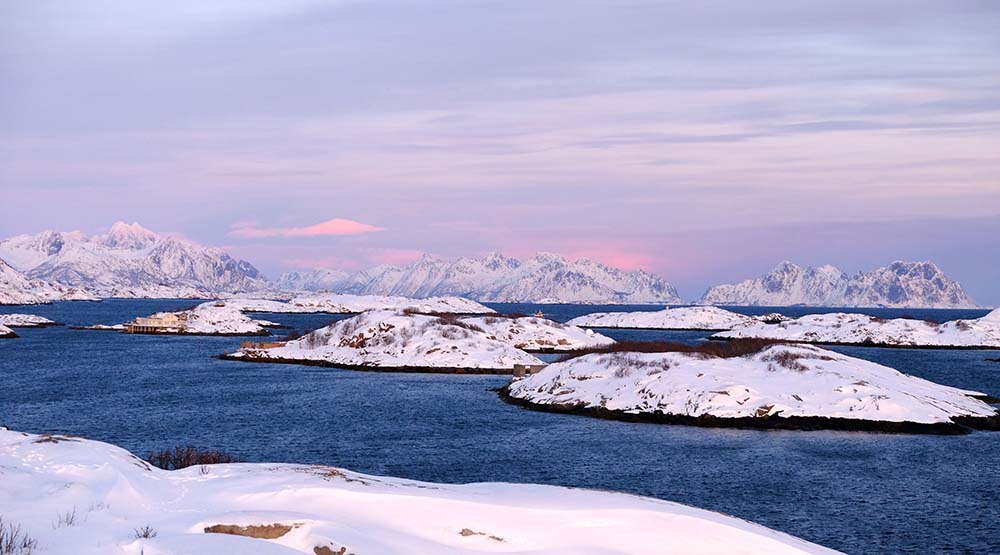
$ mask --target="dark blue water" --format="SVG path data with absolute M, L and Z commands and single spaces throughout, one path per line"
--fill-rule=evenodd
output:
M 830 432 L 768 432 L 635 424 L 528 411 L 502 403 L 490 389 L 504 384 L 504 377 L 365 373 L 290 365 L 250 364 L 217 360 L 212 356 L 239 346 L 239 338 L 147 336 L 51 328 L 17 330 L 21 339 L 0 341 L 0 422 L 18 430 L 77 434 L 114 443 L 140 454 L 174 444 L 192 444 L 231 451 L 246 461 L 281 461 L 338 465 L 364 472 L 443 482 L 501 481 L 546 483 L 617 490 L 664 498 L 740 516 L 849 553 L 1000 553 L 1000 432 L 951 437 Z M 1000 357 L 1000 351 L 909 350 L 842 348 L 836 349 L 950 385 L 1000 394 L 1000 363 L 985 360 Z M 188 307 L 192 301 L 147 300 L 57 304 L 39 307 L 0 307 L 0 311 L 37 313 L 70 324 L 115 323 L 155 311 Z M 539 308 L 560 320 L 604 307 L 502 305 L 497 308 L 532 313 Z M 337 318 L 329 315 L 266 315 L 298 329 L 313 329 Z M 945 319 L 980 316 L 986 311 L 907 311 L 914 316 Z M 642 332 L 642 338 L 699 341 L 706 334 L 683 332 Z M 808 309 L 781 309 L 796 316 Z M 608 334 L 623 338 L 633 332 L 619 331 Z M 881 316 L 900 315 L 891 311 L 874 311 Z

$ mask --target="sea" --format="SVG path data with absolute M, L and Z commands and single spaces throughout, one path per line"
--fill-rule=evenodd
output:
M 362 372 L 307 366 L 223 361 L 215 356 L 238 348 L 241 338 L 133 335 L 59 327 L 17 330 L 19 339 L 0 340 L 0 424 L 19 431 L 72 434 L 116 444 L 139 455 L 180 444 L 225 450 L 248 462 L 289 462 L 333 465 L 367 473 L 438 482 L 524 482 L 610 490 L 665 499 L 733 515 L 851 554 L 931 554 L 1000 553 L 1000 433 L 978 432 L 960 436 L 898 435 L 859 432 L 734 430 L 620 422 L 526 410 L 502 402 L 494 391 L 508 380 L 503 376 L 438 375 Z M 1000 396 L 999 350 L 830 348 L 937 382 Z M 114 324 L 157 311 L 190 307 L 192 300 L 107 300 L 100 302 L 64 302 L 32 307 L 0 307 L 0 311 L 38 314 L 69 325 Z M 589 312 L 609 310 L 657 310 L 652 306 L 494 304 L 498 312 L 542 313 L 559 322 Z M 860 311 L 887 318 L 905 315 L 937 321 L 983 316 L 986 310 L 906 310 L 872 309 Z M 601 330 L 613 338 L 702 342 L 710 334 L 701 332 Z M 263 316 L 301 332 L 346 317 L 320 314 L 270 314 Z M 793 316 L 836 309 L 735 307 L 744 314 L 782 313 Z

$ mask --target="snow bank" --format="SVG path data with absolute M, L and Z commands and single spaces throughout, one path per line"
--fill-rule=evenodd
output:
M 940 324 L 920 320 L 906 319 L 887 320 L 863 314 L 839 313 L 809 315 L 775 324 L 754 323 L 717 334 L 712 337 L 729 339 L 738 338 L 756 338 L 811 343 L 874 345 L 904 347 L 976 347 L 991 348 L 1000 347 L 1000 311 L 996 310 L 979 319 L 950 321 Z
M 684 554 L 823 555 L 837 552 L 743 520 L 671 502 L 630 495 L 551 486 L 494 483 L 449 485 L 365 475 L 331 467 L 284 464 L 226 464 L 167 471 L 152 467 L 120 448 L 85 439 L 24 434 L 0 428 L 0 503 L 5 517 L 38 542 L 37 552 L 88 555 L 199 553 L 277 555 L 344 553 L 371 555 L 530 553 L 535 555 Z M 271 540 L 204 531 L 221 525 L 231 531 L 270 532 Z M 136 530 L 147 526 L 157 534 L 150 539 L 137 538 Z M 76 514 L 73 524 L 60 525 L 58 516 Z
M 535 405 L 601 409 L 628 414 L 662 414 L 696 418 L 707 416 L 726 418 L 797 417 L 817 417 L 888 422 L 908 422 L 925 424 L 950 423 L 954 417 L 994 418 L 997 413 L 993 407 L 971 396 L 980 394 L 937 384 L 880 365 L 811 346 L 772 345 L 755 354 L 729 358 L 705 358 L 696 353 L 621 353 L 591 354 L 548 366 L 536 374 L 511 382 L 508 393 L 511 398 Z
M 225 304 L 245 312 L 300 313 L 327 313 L 344 314 L 359 313 L 369 310 L 407 310 L 426 313 L 479 314 L 491 314 L 495 311 L 474 301 L 459 297 L 434 297 L 423 299 L 415 299 L 397 296 L 361 295 L 322 293 L 294 297 L 287 302 L 262 299 L 236 298 L 226 299 Z
M 651 312 L 612 312 L 587 314 L 573 319 L 566 323 L 577 326 L 596 328 L 623 328 L 677 330 L 726 330 L 763 319 L 779 319 L 784 317 L 777 315 L 769 315 L 765 317 L 751 317 L 711 306 L 668 308 L 664 310 Z
M 29 314 L 18 314 L 0 314 L 0 325 L 4 325 L 8 327 L 41 327 L 57 325 L 57 323 L 45 317 Z
M 293 362 L 316 362 L 333 366 L 398 369 L 508 371 L 516 364 L 542 364 L 538 359 L 456 318 L 444 319 L 435 316 L 387 310 L 365 312 L 349 319 L 339 321 L 278 347 L 266 348 L 244 348 L 227 357 L 245 360 Z
M 4 325 L 0 324 L 0 339 L 14 338 L 18 336 L 8 327 Z
M 554 351 L 567 351 L 592 347 L 598 347 L 613 344 L 614 340 L 590 330 L 586 330 L 573 325 L 563 324 L 542 318 L 532 317 L 513 318 L 496 316 L 484 316 L 486 317 L 465 318 L 463 321 L 483 329 L 492 337 L 523 350 L 539 352 Z

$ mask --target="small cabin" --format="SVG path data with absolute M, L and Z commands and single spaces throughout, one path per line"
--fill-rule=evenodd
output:
M 127 324 L 126 329 L 127 333 L 158 333 L 168 329 L 181 329 L 186 325 L 187 319 L 187 313 L 162 312 L 164 313 L 157 313 L 147 317 L 137 317 L 134 321 Z

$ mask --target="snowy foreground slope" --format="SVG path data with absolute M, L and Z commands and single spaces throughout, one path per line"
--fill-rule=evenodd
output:
M 339 321 L 280 346 L 268 348 L 244 348 L 226 357 L 231 359 L 266 362 L 289 362 L 312 363 L 349 368 L 422 371 L 461 371 L 495 373 L 509 373 L 515 364 L 541 364 L 538 359 L 471 326 L 458 319 L 445 320 L 435 316 L 383 310 L 366 312 L 351 318 Z
M 486 317 L 463 318 L 462 322 L 480 328 L 490 336 L 519 349 L 532 352 L 566 351 L 610 345 L 614 340 L 590 330 L 537 317 L 528 317 L 484 316 Z
M 0 339 L 5 339 L 18 337 L 13 331 L 13 330 L 6 326 L 0 323 Z
M 781 315 L 773 315 L 765 317 L 751 317 L 715 307 L 705 306 L 669 308 L 659 311 L 629 312 L 609 312 L 588 314 L 569 320 L 567 324 L 591 328 L 621 328 L 677 330 L 724 330 L 762 320 L 782 319 Z
M 942 432 L 956 420 L 972 425 L 981 420 L 986 428 L 998 425 L 996 409 L 974 397 L 982 394 L 941 385 L 880 365 L 811 346 L 771 345 L 756 353 L 728 358 L 705 357 L 700 353 L 607 353 L 587 355 L 547 366 L 537 374 L 512 381 L 505 395 L 538 408 L 591 411 L 603 416 L 651 415 L 665 422 L 721 426 L 727 422 L 710 419 L 737 419 L 730 424 L 753 427 L 778 427 L 776 419 L 808 418 L 803 427 L 829 427 L 848 429 L 862 421 L 943 425 Z M 888 427 L 884 431 L 936 431 L 900 428 Z
M 285 464 L 227 464 L 168 471 L 152 467 L 121 448 L 80 438 L 24 434 L 0 428 L 0 504 L 4 516 L 37 542 L 36 553 L 87 555 L 162 555 L 184 553 L 265 555 L 329 554 L 382 555 L 458 555 L 510 553 L 541 555 L 665 555 L 669 554 L 826 555 L 834 551 L 743 520 L 671 502 L 623 494 L 548 486 L 495 483 L 447 485 L 360 474 L 332 467 Z M 76 511 L 73 525 L 58 525 L 58 516 Z M 136 530 L 149 526 L 156 537 L 138 539 Z M 273 538 L 268 539 L 205 531 L 220 530 Z
M 49 281 L 84 290 L 102 297 L 211 298 L 223 293 L 237 293 L 263 289 L 267 282 L 249 262 L 234 259 L 219 249 L 208 248 L 169 235 L 154 233 L 134 223 L 116 222 L 106 234 L 87 236 L 79 232 L 63 232 L 47 231 L 33 235 L 21 235 L 0 241 L 0 257 L 31 278 Z
M 886 320 L 869 315 L 845 313 L 815 314 L 773 324 L 755 323 L 717 334 L 712 337 L 723 339 L 754 338 L 809 343 L 891 346 L 896 347 L 951 347 L 974 348 L 1000 348 L 1000 308 L 978 319 L 948 321 L 940 324 L 926 321 L 909 319 L 896 319 Z
M 282 301 L 245 298 L 233 298 L 224 300 L 225 304 L 245 312 L 298 313 L 326 313 L 343 314 L 358 313 L 370 310 L 407 310 L 424 313 L 479 314 L 493 314 L 494 310 L 474 301 L 459 297 L 436 297 L 417 299 L 398 296 L 340 294 L 334 293 L 319 293 L 293 297 L 288 302 Z
M 747 306 L 781 306 L 798 305 L 840 307 L 954 308 L 973 308 L 977 305 L 965 292 L 959 283 L 949 277 L 937 266 L 930 262 L 904 262 L 896 261 L 888 266 L 850 276 L 834 267 L 826 265 L 815 268 L 802 268 L 790 262 L 784 262 L 762 277 L 733 284 L 720 285 L 710 288 L 697 304 Z
M 95 301 L 100 299 L 76 288 L 66 286 L 37 279 L 31 279 L 0 259 L 0 305 L 15 305 L 42 304 L 60 300 L 72 300 Z
M 402 267 L 386 265 L 351 274 L 335 270 L 316 270 L 308 272 L 284 274 L 273 286 L 280 290 L 327 290 L 348 293 L 407 296 L 420 298 L 435 296 L 462 296 L 485 302 L 584 303 L 681 303 L 675 289 L 663 279 L 640 270 L 624 271 L 585 259 L 570 261 L 557 254 L 543 253 L 522 261 L 495 252 L 481 258 L 460 258 L 456 260 L 445 260 L 427 256 Z
M 23 314 L 13 313 L 11 314 L 0 314 L 0 325 L 4 325 L 8 327 L 43 327 L 57 325 L 57 323 L 45 317 L 29 314 Z

